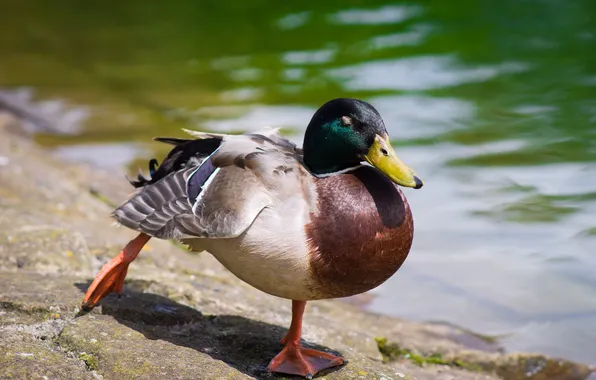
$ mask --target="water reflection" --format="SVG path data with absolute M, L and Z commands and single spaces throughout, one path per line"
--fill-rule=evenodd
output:
M 394 25 L 404 21 L 420 13 L 421 9 L 419 7 L 411 6 L 384 6 L 378 9 L 354 8 L 356 9 L 341 10 L 328 17 L 329 22 L 333 24 L 358 25 L 374 25 L 387 24 Z
M 472 82 L 484 82 L 502 74 L 522 72 L 528 69 L 526 65 L 519 63 L 505 63 L 501 65 L 469 68 L 457 67 L 456 61 L 453 57 L 435 56 L 425 56 L 391 60 L 375 61 L 328 71 L 328 75 L 340 81 L 346 90 L 400 90 L 404 91 L 429 90 L 461 85 Z
M 59 100 L 65 107 L 84 105 L 83 132 L 77 136 L 38 135 L 42 143 L 61 146 L 60 152 L 80 159 L 81 146 L 105 149 L 130 161 L 132 140 L 162 156 L 165 147 L 144 142 L 154 135 L 178 134 L 181 127 L 239 132 L 267 125 L 281 128 L 297 143 L 315 108 L 330 98 L 345 96 L 366 98 L 381 111 L 399 153 L 427 182 L 422 192 L 406 191 L 415 214 L 417 233 L 412 254 L 398 274 L 380 289 L 371 307 L 379 311 L 418 319 L 447 320 L 487 333 L 504 334 L 507 348 L 546 352 L 594 363 L 596 334 L 596 257 L 593 252 L 596 241 L 596 66 L 594 2 L 589 0 L 502 1 L 412 2 L 397 4 L 383 0 L 282 3 L 267 0 L 251 4 L 231 0 L 207 5 L 193 2 L 143 3 L 138 1 L 79 4 L 69 0 L 5 2 L 0 18 L 0 85 L 6 87 L 30 86 L 37 100 Z

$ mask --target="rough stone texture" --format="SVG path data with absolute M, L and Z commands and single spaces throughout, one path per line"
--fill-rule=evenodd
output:
M 8 331 L 4 330 L 2 339 L 0 341 L 0 374 L 3 379 L 11 378 L 20 379 L 26 378 L 31 379 L 55 378 L 82 379 L 90 379 L 94 377 L 87 369 L 84 363 L 72 356 L 64 353 L 58 348 L 37 339 L 27 332 L 20 331 L 20 329 L 16 328 Z
M 279 342 L 290 322 L 290 302 L 264 294 L 241 282 L 223 268 L 208 253 L 196 254 L 185 251 L 169 242 L 153 240 L 130 267 L 123 297 L 109 296 L 91 313 L 80 315 L 78 306 L 88 285 L 98 271 L 135 233 L 124 228 L 116 228 L 109 218 L 111 206 L 125 199 L 130 189 L 122 174 L 108 173 L 100 169 L 60 162 L 28 140 L 6 131 L 18 122 L 0 114 L 0 378 L 113 379 L 216 379 L 279 378 L 266 372 L 267 363 L 281 348 Z M 540 379 L 586 379 L 593 368 L 530 354 L 506 355 L 493 343 L 457 327 L 444 324 L 425 324 L 365 313 L 349 303 L 335 300 L 309 303 L 304 322 L 304 339 L 306 345 L 342 354 L 347 360 L 347 365 L 320 375 L 329 379 Z M 383 353 L 379 350 L 378 336 L 389 342 Z M 400 352 L 403 348 L 412 354 L 407 358 Z M 418 366 L 413 355 L 423 359 Z

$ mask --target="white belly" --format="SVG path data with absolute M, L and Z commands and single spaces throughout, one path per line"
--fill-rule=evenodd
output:
M 287 200 L 264 209 L 249 228 L 240 237 L 229 239 L 206 239 L 200 242 L 201 246 L 215 256 L 217 260 L 240 279 L 262 291 L 283 298 L 297 300 L 308 300 L 318 298 L 313 292 L 312 280 L 310 276 L 310 267 L 304 229 L 304 225 L 307 213 L 306 204 L 299 196 L 291 201 Z

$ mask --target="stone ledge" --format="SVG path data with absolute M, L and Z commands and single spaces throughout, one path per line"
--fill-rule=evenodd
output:
M 63 163 L 52 158 L 50 154 L 24 138 L 7 132 L 1 125 L 15 120 L 0 117 L 0 239 L 0 378 L 94 378 L 117 379 L 140 378 L 204 378 L 208 379 L 279 378 L 265 373 L 267 363 L 281 348 L 279 342 L 290 321 L 290 302 L 260 292 L 236 279 L 209 255 L 189 253 L 168 242 L 152 241 L 131 266 L 123 297 L 110 296 L 90 314 L 77 315 L 84 291 L 101 266 L 114 255 L 135 234 L 123 228 L 116 228 L 108 218 L 111 208 L 107 203 L 117 203 L 126 198 L 129 189 L 121 173 L 109 173 L 97 168 Z M 457 327 L 444 324 L 417 323 L 364 312 L 343 301 L 309 302 L 304 323 L 305 344 L 342 353 L 349 363 L 320 377 L 331 379 L 533 379 L 585 380 L 593 369 L 582 365 L 528 354 L 504 355 L 496 343 Z

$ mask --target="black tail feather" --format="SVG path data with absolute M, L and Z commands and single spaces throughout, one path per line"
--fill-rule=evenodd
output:
M 154 183 L 171 173 L 192 165 L 196 165 L 206 157 L 212 154 L 218 148 L 221 143 L 221 138 L 216 138 L 191 140 L 174 138 L 166 138 L 158 137 L 153 140 L 163 142 L 175 145 L 160 165 L 158 165 L 158 161 L 154 158 L 149 161 L 149 166 L 150 178 L 145 178 L 140 171 L 137 176 L 137 180 L 127 180 L 136 188 L 143 187 Z
M 134 187 L 137 188 L 142 187 L 148 184 L 151 180 L 151 178 L 145 178 L 140 168 L 138 170 L 137 176 L 137 180 L 131 180 L 131 179 L 127 177 L 128 182 Z M 151 161 L 155 160 L 156 161 L 157 160 L 153 159 Z M 152 177 L 152 175 L 154 174 L 150 173 Z
M 168 137 L 154 137 L 153 140 L 159 142 L 161 142 L 177 146 L 192 140 L 191 139 L 187 139 Z
M 157 160 L 154 158 L 149 161 L 149 167 L 150 175 L 153 176 L 156 170 L 159 165 Z

